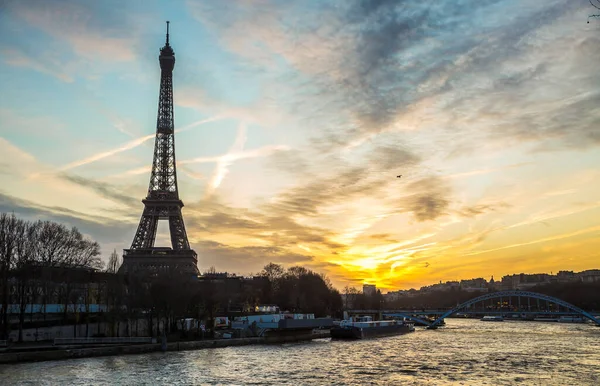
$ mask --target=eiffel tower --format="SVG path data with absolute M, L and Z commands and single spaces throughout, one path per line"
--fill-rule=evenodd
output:
M 186 232 L 181 210 L 184 205 L 179 197 L 177 184 L 174 133 L 173 95 L 172 74 L 175 63 L 174 51 L 169 43 L 169 22 L 167 21 L 166 45 L 160 49 L 159 59 L 161 70 L 161 76 L 156 135 L 153 161 L 147 197 L 141 201 L 144 203 L 144 210 L 130 249 L 125 249 L 123 255 L 123 263 L 119 269 L 119 273 L 132 273 L 140 271 L 149 271 L 154 274 L 173 269 L 198 276 L 197 255 L 190 247 Z M 168 220 L 172 247 L 154 247 L 159 220 Z

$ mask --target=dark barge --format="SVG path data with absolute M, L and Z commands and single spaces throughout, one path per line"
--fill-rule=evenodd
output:
M 408 333 L 414 331 L 414 323 L 394 320 L 372 321 L 369 316 L 353 319 L 343 320 L 340 325 L 332 328 L 330 332 L 332 339 L 363 339 L 399 335 Z

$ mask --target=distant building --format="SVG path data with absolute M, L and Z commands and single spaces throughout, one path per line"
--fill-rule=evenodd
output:
M 489 288 L 492 290 L 494 290 L 498 288 L 498 283 L 496 283 L 493 276 L 492 276 L 489 282 L 488 287 Z
M 502 277 L 502 288 L 506 290 L 522 290 L 529 289 L 536 286 L 551 283 L 556 277 L 548 274 L 527 274 L 521 273 L 519 274 L 509 275 Z
M 407 297 L 413 297 L 410 295 L 410 291 L 403 290 L 400 290 L 396 291 L 391 291 L 383 295 L 385 300 L 389 302 L 396 301 L 402 298 Z M 414 289 L 411 291 L 415 291 Z
M 487 292 L 488 288 L 488 284 L 486 280 L 482 278 L 475 278 L 477 279 L 461 280 L 460 285 L 461 290 L 468 292 Z
M 441 280 L 438 284 L 434 284 L 429 286 L 421 287 L 420 290 L 421 293 L 441 292 L 448 291 L 453 289 L 457 289 L 460 287 L 460 283 L 457 281 L 447 281 L 446 283 L 442 283 Z
M 376 285 L 366 284 L 364 284 L 363 287 L 363 294 L 367 296 L 374 296 L 377 292 Z
M 495 281 L 493 275 L 488 283 L 484 278 L 467 279 L 459 281 L 448 281 L 421 287 L 419 290 L 412 289 L 407 291 L 393 291 L 389 292 L 385 295 L 385 299 L 391 301 L 396 300 L 402 297 L 412 297 L 426 294 L 449 291 L 458 289 L 468 292 L 486 292 L 489 290 L 527 290 L 540 285 L 563 283 L 581 282 L 586 283 L 600 283 L 600 269 L 593 269 L 580 272 L 568 271 L 559 271 L 556 275 L 543 273 L 533 274 L 528 274 L 522 273 L 503 276 L 500 281 Z M 365 294 L 369 291 L 376 291 L 375 286 L 364 285 L 363 291 Z M 366 287 L 372 287 L 372 289 L 366 289 Z
M 595 269 L 591 270 L 588 270 L 580 272 L 574 275 L 578 278 L 583 282 L 589 283 L 596 282 L 600 282 L 600 269 Z
M 577 276 L 576 278 L 574 271 L 559 271 L 556 276 L 556 281 L 559 282 L 572 282 L 577 280 Z

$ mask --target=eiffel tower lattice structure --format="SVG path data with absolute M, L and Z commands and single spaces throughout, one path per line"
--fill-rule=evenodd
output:
M 144 209 L 130 249 L 125 249 L 123 255 L 123 262 L 118 272 L 126 274 L 142 271 L 149 271 L 154 274 L 158 274 L 162 271 L 174 270 L 198 276 L 197 255 L 195 251 L 191 249 L 187 236 L 181 210 L 184 205 L 179 197 L 176 172 L 176 166 L 174 132 L 173 95 L 172 75 L 175 62 L 174 52 L 169 43 L 169 22 L 167 21 L 166 45 L 160 49 L 159 59 L 161 70 L 161 76 L 157 123 L 153 162 L 147 197 L 143 199 Z M 172 247 L 154 247 L 159 220 L 168 220 L 171 243 Z

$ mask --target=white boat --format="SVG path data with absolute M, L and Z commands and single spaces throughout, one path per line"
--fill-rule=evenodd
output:
M 504 321 L 504 320 L 503 316 L 499 315 L 487 315 L 482 318 L 479 320 L 484 321 L 499 322 Z

